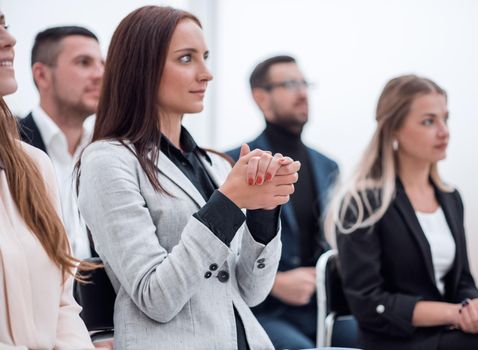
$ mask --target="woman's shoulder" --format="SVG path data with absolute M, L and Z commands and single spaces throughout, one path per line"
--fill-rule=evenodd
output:
M 131 159 L 136 159 L 133 149 L 129 142 L 122 142 L 115 140 L 98 140 L 100 141 L 95 141 L 86 146 L 82 153 L 81 158 L 81 162 L 89 161 L 95 159 L 101 159 L 101 161 L 109 163 L 121 159 L 124 161 Z
M 34 162 L 40 165 L 50 163 L 50 160 L 47 154 L 43 151 L 29 144 L 22 141 L 19 141 L 22 149 Z
M 22 141 L 19 141 L 22 149 L 29 157 L 39 169 L 41 173 L 45 176 L 45 173 L 49 174 L 53 172 L 53 166 L 50 159 L 47 154 L 43 151 L 29 144 Z

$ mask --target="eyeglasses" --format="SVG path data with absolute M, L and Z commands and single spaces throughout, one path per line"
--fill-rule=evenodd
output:
M 302 88 L 307 89 L 314 86 L 313 85 L 313 84 L 304 80 L 285 80 L 285 81 L 267 84 L 268 85 L 263 86 L 264 89 L 269 92 L 276 88 L 285 88 L 286 90 L 293 91 L 298 91 Z

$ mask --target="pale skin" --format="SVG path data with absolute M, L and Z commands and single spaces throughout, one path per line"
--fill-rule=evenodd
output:
M 438 209 L 439 205 L 435 197 L 434 190 L 429 180 L 431 165 L 445 158 L 449 135 L 447 123 L 448 111 L 445 96 L 434 93 L 416 97 L 412 103 L 410 111 L 400 129 L 394 135 L 399 145 L 397 151 L 398 165 L 398 173 L 413 207 L 416 211 L 432 213 Z M 427 327 L 447 325 L 452 325 L 468 333 L 478 333 L 478 299 L 473 299 L 467 306 L 462 308 L 460 304 L 429 301 L 418 301 L 413 312 L 412 325 L 419 327 Z

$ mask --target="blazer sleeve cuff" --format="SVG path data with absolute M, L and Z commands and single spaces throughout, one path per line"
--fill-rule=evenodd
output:
M 207 203 L 197 212 L 193 216 L 202 223 L 218 238 L 227 246 L 229 247 L 232 240 L 238 230 L 245 221 L 245 217 L 240 208 L 236 206 L 233 202 L 219 191 L 217 189 L 211 196 Z
M 423 297 L 400 294 L 398 295 L 393 295 L 388 302 L 383 304 L 378 304 L 375 311 L 379 314 L 388 319 L 390 323 L 390 334 L 397 336 L 411 336 L 414 332 L 416 328 L 412 323 L 413 314 L 416 303 L 422 299 Z

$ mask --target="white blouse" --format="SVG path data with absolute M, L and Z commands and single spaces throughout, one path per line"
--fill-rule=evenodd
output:
M 430 213 L 416 212 L 417 217 L 423 231 L 429 243 L 431 252 L 435 275 L 436 285 L 442 296 L 445 292 L 444 278 L 452 266 L 455 258 L 456 248 L 455 242 L 445 217 L 443 210 L 439 207 L 434 213 Z
M 4 171 L 0 168 L 0 350 L 48 349 L 63 350 L 94 349 L 85 325 L 79 316 L 81 309 L 72 296 L 73 277 L 69 276 L 66 282 L 62 284 L 62 275 L 60 270 L 50 259 L 40 242 L 28 227 L 20 214 L 12 197 Z M 59 211 L 59 205 L 55 176 L 52 165 L 46 154 L 22 142 L 24 149 L 35 162 L 46 183 L 49 193 Z

